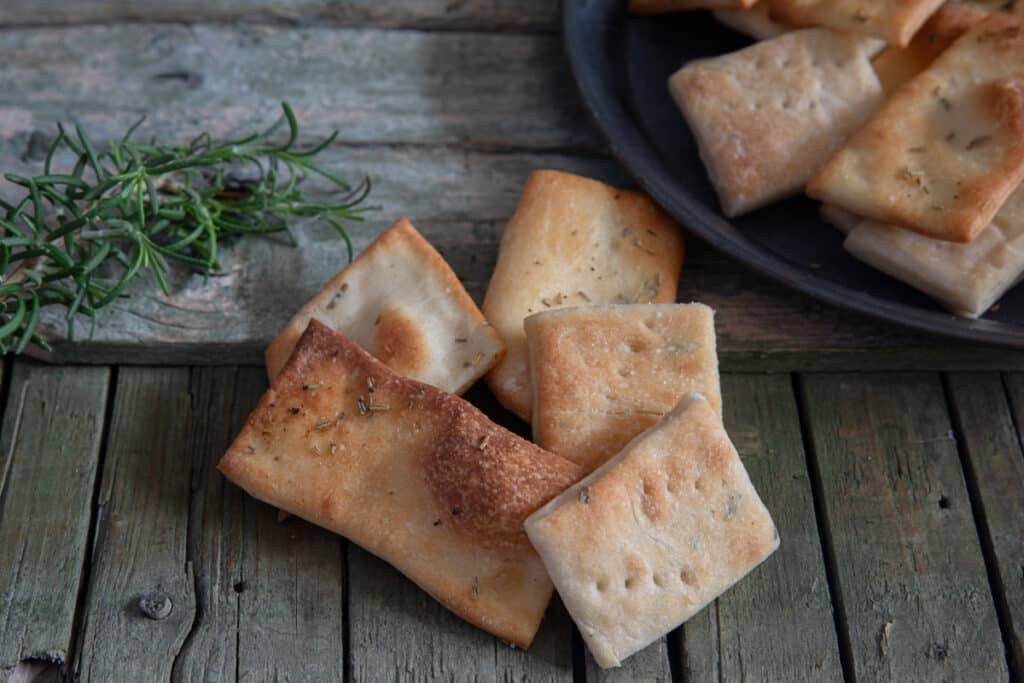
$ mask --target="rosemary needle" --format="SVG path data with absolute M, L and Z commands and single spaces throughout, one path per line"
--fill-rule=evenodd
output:
M 132 136 L 141 121 L 130 128 L 122 139 L 98 147 L 78 125 L 71 133 L 62 124 L 47 154 L 41 174 L 30 177 L 8 174 L 4 178 L 23 189 L 23 198 L 12 203 L 0 199 L 0 353 L 20 353 L 31 343 L 49 350 L 48 344 L 35 332 L 41 309 L 52 305 L 65 308 L 68 337 L 73 338 L 76 314 L 91 318 L 90 336 L 95 328 L 97 313 L 125 294 L 125 287 L 148 270 L 164 293 L 169 293 L 167 276 L 173 260 L 208 275 L 221 269 L 217 250 L 226 236 L 286 232 L 295 244 L 289 220 L 307 218 L 329 223 L 346 243 L 350 261 L 353 248 L 342 222 L 361 219 L 361 204 L 371 190 L 368 177 L 354 188 L 312 160 L 337 138 L 337 131 L 309 149 L 298 149 L 299 125 L 289 104 L 282 103 L 282 116 L 270 128 L 240 139 L 217 143 L 205 132 L 184 145 L 133 142 Z M 303 194 L 300 182 L 309 175 L 320 175 L 341 194 L 332 201 L 312 201 Z M 75 160 L 71 169 L 53 170 L 55 157 L 69 153 Z M 288 135 L 282 142 L 275 139 L 284 128 Z

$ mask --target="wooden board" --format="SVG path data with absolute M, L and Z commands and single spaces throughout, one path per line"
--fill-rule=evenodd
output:
M 687 682 L 728 680 L 839 681 L 843 679 L 837 635 L 834 627 L 829 588 L 817 526 L 796 401 L 789 375 L 722 375 L 725 424 L 757 491 L 774 518 L 781 540 L 779 551 L 682 629 L 681 668 Z
M 803 377 L 801 398 L 824 513 L 830 563 L 841 599 L 836 605 L 841 624 L 845 625 L 852 673 L 859 680 L 1005 680 L 1008 676 L 999 627 L 940 378 L 933 374 L 852 375 L 810 375 Z
M 194 581 L 195 616 L 178 655 L 174 658 L 173 677 L 175 681 L 230 680 L 237 670 L 238 588 L 241 584 L 242 510 L 243 492 L 225 481 L 214 467 L 240 427 L 244 416 L 239 417 L 235 410 L 237 368 L 198 368 L 192 372 L 190 384 L 192 418 L 187 436 L 181 444 L 179 453 L 190 457 L 191 483 L 189 496 L 186 556 L 191 564 Z
M 277 522 L 277 510 L 235 489 L 244 499 L 244 531 L 241 581 L 234 586 L 239 598 L 238 645 L 238 681 L 262 681 L 266 680 L 323 682 L 343 680 L 345 664 L 345 641 L 343 540 L 330 532 L 294 518 L 284 523 Z M 233 424 L 240 427 L 266 387 L 265 373 L 260 369 L 244 369 L 239 371 Z M 235 488 L 224 482 L 223 487 Z
M 453 30 L 551 31 L 557 28 L 558 4 L 547 0 L 529 0 L 512 3 L 490 0 L 347 0 L 341 2 L 326 0 L 145 0 L 81 0 L 44 4 L 28 0 L 6 0 L 0 26 L 55 24 L 72 24 L 117 21 L 169 21 L 174 22 L 227 21 L 244 21 L 264 23 L 350 25 Z
M 1001 612 L 1003 632 L 1012 671 L 1017 678 L 1024 677 L 1024 495 L 1024 453 L 1021 446 L 1024 422 L 1024 375 L 1012 374 L 1004 377 L 1006 393 L 1001 392 L 1000 376 L 992 375 L 953 375 L 950 380 L 954 408 L 961 430 L 965 456 L 969 463 L 981 523 L 984 527 L 992 584 Z
M 585 680 L 589 683 L 670 683 L 673 679 L 668 644 L 668 637 L 658 640 L 639 652 L 622 662 L 621 668 L 601 669 L 588 651 L 585 651 Z
M 572 87 L 557 36 L 254 26 L 135 24 L 112 27 L 36 28 L 0 32 L 0 52 L 10 56 L 0 77 L 0 168 L 24 174 L 37 169 L 56 121 L 71 113 L 100 139 L 117 135 L 144 113 L 149 116 L 139 134 L 182 141 L 204 127 L 222 136 L 262 124 L 275 115 L 278 99 L 289 98 L 305 125 L 309 141 L 339 126 L 342 140 L 325 155 L 325 165 L 353 179 L 368 173 L 376 183 L 371 202 L 381 208 L 352 230 L 358 249 L 405 212 L 447 256 L 478 301 L 486 288 L 504 221 L 513 213 L 524 179 L 535 168 L 559 168 L 619 183 L 626 181 L 587 121 Z M 263 346 L 302 303 L 345 263 L 343 245 L 326 230 L 306 231 L 301 250 L 263 239 L 240 243 L 224 257 L 225 272 L 204 287 L 201 279 L 178 271 L 171 296 L 159 295 L 148 280 L 104 316 L 94 343 L 59 344 L 51 359 L 66 362 L 248 364 L 261 363 Z M 694 245 L 682 278 L 680 301 L 703 300 L 717 308 L 723 367 L 738 370 L 886 368 L 1024 368 L 1024 353 L 964 345 L 918 335 L 824 306 L 772 283 L 705 248 Z M 52 312 L 43 315 L 43 328 L 53 340 L 64 338 L 61 314 Z M 323 187 L 308 183 L 313 196 Z M 13 189 L 0 182 L 0 195 Z
M 100 452 L 110 372 L 105 368 L 48 368 L 26 360 L 14 364 L 12 376 L 4 378 L 9 395 L 0 433 L 0 652 L 0 679 L 6 680 L 23 660 L 33 659 L 65 665 L 72 643 L 74 614 L 88 548 L 89 525 Z
M 517 649 L 461 620 L 389 565 L 354 544 L 349 544 L 348 557 L 351 676 L 357 681 L 510 680 L 570 683 L 573 679 L 571 637 L 571 623 L 561 604 L 556 601 L 550 608 L 529 652 Z
M 169 679 L 173 663 L 195 618 L 195 593 L 193 567 L 187 552 L 188 503 L 191 478 L 190 456 L 185 452 L 193 422 L 188 369 L 125 368 L 119 371 L 99 499 L 89 587 L 81 617 L 83 626 L 75 672 L 85 680 L 126 680 Z M 166 618 L 157 620 L 144 616 L 139 599 L 154 592 L 171 600 L 172 608 Z

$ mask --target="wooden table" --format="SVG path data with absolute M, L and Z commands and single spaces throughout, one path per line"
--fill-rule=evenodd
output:
M 596 669 L 556 599 L 531 651 L 516 651 L 455 618 L 388 566 L 346 541 L 295 519 L 279 524 L 275 512 L 224 481 L 213 467 L 265 386 L 260 349 L 296 306 L 342 263 L 336 241 L 313 230 L 299 251 L 264 239 L 238 244 L 209 288 L 182 278 L 171 297 L 138 294 L 111 314 L 93 344 L 58 344 L 52 364 L 6 357 L 0 378 L 0 679 L 15 671 L 54 681 L 63 671 L 86 680 L 524 680 L 1003 680 L 1024 675 L 1024 354 L 925 337 L 826 307 L 782 289 L 691 239 L 680 299 L 707 301 L 718 313 L 726 424 L 779 528 L 783 546 L 774 557 L 685 626 L 614 671 Z M 501 229 L 531 168 L 555 167 L 624 182 L 577 100 L 557 34 L 557 7 L 548 0 L 252 0 L 78 0 L 72 3 L 6 0 L 0 22 L 0 153 L 4 170 L 32 170 L 56 121 L 75 117 L 101 137 L 114 135 L 144 112 L 147 132 L 178 139 L 202 126 L 224 135 L 267 121 L 282 98 L 290 100 L 313 135 L 342 128 L 328 161 L 351 178 L 367 172 L 377 183 L 372 201 L 381 207 L 353 232 L 360 247 L 403 212 L 443 251 L 478 300 L 487 283 Z M 151 608 L 172 605 L 164 619 L 149 619 L 139 609 L 145 595 Z M 475 389 L 472 400 L 488 404 L 486 391 Z

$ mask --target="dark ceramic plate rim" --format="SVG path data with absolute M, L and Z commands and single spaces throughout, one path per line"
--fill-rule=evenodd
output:
M 753 243 L 727 234 L 729 224 L 722 215 L 710 210 L 687 197 L 651 149 L 651 143 L 640 130 L 613 90 L 611 80 L 603 75 L 613 73 L 609 56 L 603 52 L 604 37 L 586 33 L 582 13 L 593 0 L 562 0 L 563 36 L 571 70 L 581 97 L 591 117 L 607 141 L 614 156 L 634 179 L 656 202 L 693 232 L 718 249 L 734 257 L 752 269 L 789 287 L 837 307 L 895 323 L 902 326 L 964 340 L 1024 348 L 1024 327 L 1011 323 L 983 319 L 973 320 L 895 302 L 844 286 L 821 277 L 809 269 L 793 265 Z

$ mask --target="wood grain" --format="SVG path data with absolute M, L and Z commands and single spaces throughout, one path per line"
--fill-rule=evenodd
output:
M 190 455 L 186 451 L 195 418 L 190 401 L 190 381 L 188 368 L 127 368 L 119 371 L 101 488 L 89 588 L 82 616 L 83 629 L 76 672 L 84 681 L 169 679 L 174 660 L 195 618 L 194 569 L 187 556 L 187 535 L 191 473 Z M 146 617 L 140 608 L 140 597 L 155 591 L 171 598 L 172 610 L 166 618 L 157 620 Z
M 550 35 L 495 34 L 305 27 L 133 24 L 0 31 L 0 52 L 6 60 L 0 76 L 0 139 L 17 151 L 12 157 L 38 156 L 38 136 L 34 144 L 30 134 L 53 136 L 55 121 L 73 117 L 98 139 L 117 138 L 144 113 L 148 117 L 137 133 L 142 140 L 156 134 L 162 140 L 187 142 L 203 129 L 220 138 L 236 138 L 245 131 L 261 129 L 279 115 L 281 100 L 289 100 L 310 139 L 340 130 L 339 143 L 385 145 L 404 144 L 449 145 L 479 149 L 600 150 L 605 146 L 588 120 L 572 83 L 559 37 Z
M 31 658 L 64 664 L 71 646 L 74 613 L 86 557 L 91 506 L 98 466 L 110 371 L 105 368 L 48 368 L 27 360 L 14 363 L 12 375 L 3 379 L 9 383 L 9 395 L 0 433 L 0 679 L 6 680 L 21 660 Z
M 1008 647 L 1009 660 L 1015 677 L 1024 676 L 1024 494 L 1024 453 L 1021 446 L 1021 428 L 1024 423 L 1024 375 L 1014 374 L 1005 377 L 1005 394 L 1000 376 L 994 374 L 974 375 L 953 374 L 949 379 L 953 408 L 975 492 L 979 515 L 989 546 L 993 590 L 1002 609 L 1004 641 Z
M 774 518 L 781 540 L 779 550 L 682 630 L 682 668 L 687 682 L 728 680 L 841 681 L 843 677 L 822 550 L 818 532 L 796 401 L 789 375 L 748 375 L 726 374 L 722 376 L 725 424 L 755 487 Z
M 411 28 L 435 30 L 516 31 L 556 31 L 559 5 L 549 0 L 529 0 L 512 3 L 494 0 L 345 0 L 340 2 L 328 0 L 154 0 L 83 0 L 44 4 L 27 0 L 6 0 L 0 26 L 36 26 L 42 24 L 73 24 L 128 21 L 205 22 L 252 22 L 300 25 L 316 24 Z
M 571 626 L 567 615 L 558 600 L 551 606 L 529 652 L 517 650 L 458 618 L 388 564 L 353 544 L 348 545 L 348 557 L 351 678 L 358 681 L 496 680 L 565 683 L 572 681 Z
M 998 624 L 962 470 L 939 376 L 930 374 L 854 375 L 810 375 L 802 377 L 801 396 L 833 555 L 831 559 L 842 600 L 840 615 L 848 630 L 853 672 L 858 680 L 1005 680 L 1008 674 Z
M 237 668 L 238 595 L 236 588 L 242 580 L 242 492 L 224 480 L 216 469 L 216 464 L 247 416 L 248 410 L 241 414 L 235 409 L 237 369 L 232 367 L 196 369 L 192 371 L 190 387 L 192 417 L 187 436 L 181 444 L 180 454 L 191 458 L 191 478 L 186 555 L 194 573 L 195 615 L 180 652 L 174 661 L 172 681 L 233 680 Z
M 295 518 L 279 523 L 276 510 L 242 493 L 244 497 L 244 531 L 241 581 L 235 585 L 239 600 L 238 645 L 238 681 L 263 681 L 322 682 L 343 680 L 345 660 L 344 635 L 344 589 L 343 540 L 334 534 Z M 241 369 L 239 373 L 236 394 L 235 424 L 240 425 L 266 388 L 266 376 L 262 369 Z

